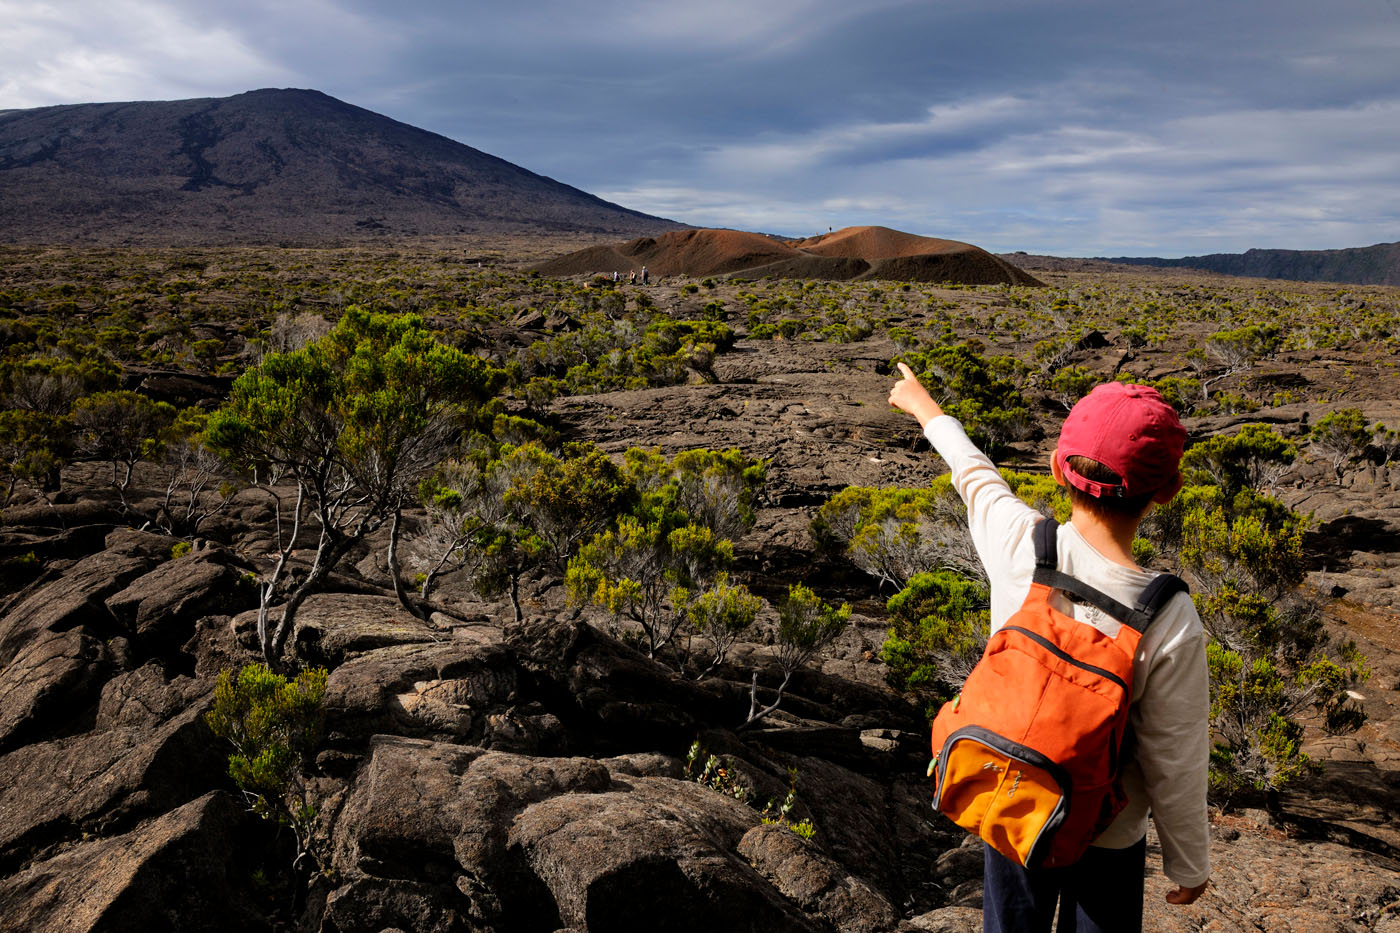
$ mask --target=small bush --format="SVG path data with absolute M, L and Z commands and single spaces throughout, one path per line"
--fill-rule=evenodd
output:
M 204 719 L 216 736 L 229 740 L 235 750 L 229 757 L 229 773 L 244 795 L 254 813 L 292 829 L 298 847 L 294 866 L 310 853 L 310 831 L 317 812 L 301 775 L 321 739 L 327 672 L 323 667 L 303 671 L 291 681 L 260 663 L 246 665 L 236 675 L 227 670 L 221 672 L 216 685 L 212 707 Z

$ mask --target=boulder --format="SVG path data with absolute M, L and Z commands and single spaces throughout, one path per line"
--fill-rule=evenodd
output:
M 0 619 L 0 751 L 30 742 L 81 732 L 113 656 L 103 644 L 121 632 L 104 600 L 156 565 L 153 557 L 108 548 L 58 570 L 48 570 Z M 108 536 L 109 545 L 118 532 Z
M 911 918 L 900 925 L 899 929 L 900 933 L 983 933 L 983 919 L 982 912 L 980 908 L 954 906 L 936 909 Z
M 102 643 L 79 629 L 56 631 L 40 629 L 0 670 L 0 752 L 29 742 L 78 732 L 86 725 L 83 715 L 101 688 L 109 657 Z
M 526 808 L 510 826 L 509 845 L 545 884 L 558 910 L 560 924 L 588 931 L 663 929 L 670 931 L 812 931 L 830 929 L 824 922 L 814 921 L 734 852 L 744 834 L 758 822 L 758 815 L 747 806 L 692 782 L 644 777 L 599 794 L 555 796 Z
M 199 930 L 208 933 L 250 933 L 271 928 L 250 906 L 244 882 L 252 870 L 235 856 L 246 848 L 239 843 L 246 815 L 224 792 L 211 792 L 119 836 L 87 841 L 0 882 L 0 915 L 5 929 L 35 933 L 143 933 L 154 930 Z
M 458 742 L 483 739 L 491 729 L 489 715 L 516 700 L 517 672 L 511 653 L 505 647 L 454 639 L 443 643 L 395 645 L 365 652 L 334 669 L 328 679 L 326 699 L 328 738 L 333 745 L 360 745 L 374 733 L 383 732 Z
M 506 629 L 505 639 L 530 683 L 521 691 L 539 701 L 563 722 L 570 747 L 593 754 L 627 753 L 642 748 L 679 751 L 689 745 L 699 730 L 713 723 L 739 723 L 747 711 L 747 691 L 714 679 L 699 684 L 676 675 L 639 652 L 582 621 L 536 618 Z
M 105 636 L 118 633 L 115 621 L 105 604 L 105 599 L 154 567 L 157 562 L 152 557 L 103 551 L 84 558 L 35 588 L 0 618 L 0 664 L 8 664 L 41 631 L 61 632 L 83 627 L 93 635 Z
M 221 613 L 235 613 L 258 603 L 255 588 L 242 582 L 241 572 L 229 564 L 227 556 L 219 552 L 202 552 L 166 562 L 106 599 L 107 608 L 130 631 L 137 650 L 149 656 L 170 657 L 193 635 L 196 620 L 206 615 Z
M 76 839 L 86 834 L 106 834 L 125 830 L 141 818 L 175 808 L 226 780 L 226 753 L 201 719 L 207 700 L 190 706 L 153 728 L 125 724 L 75 737 L 29 745 L 0 757 L 0 873 L 13 870 L 55 844 Z M 120 719 L 120 712 L 112 712 L 112 720 Z
M 310 595 L 297 612 L 291 646 L 296 656 L 307 664 L 335 668 L 352 656 L 388 646 L 432 643 L 445 637 L 405 610 L 394 597 L 358 593 L 326 592 Z M 256 648 L 256 609 L 235 615 L 233 626 L 247 647 Z M 273 606 L 269 625 L 275 626 L 281 610 Z
M 123 525 L 116 528 L 107 536 L 104 547 L 110 553 L 144 558 L 154 563 L 161 563 L 172 559 L 172 549 L 183 540 L 173 536 L 131 528 Z
M 107 682 L 102 689 L 93 730 L 97 732 L 124 727 L 151 729 L 178 714 L 209 689 L 209 685 L 185 676 L 167 680 L 163 666 L 157 662 L 151 662 L 135 670 L 120 673 Z
M 466 899 L 444 890 L 441 886 L 401 879 L 361 877 L 329 893 L 320 918 L 319 933 L 477 933 L 481 928 L 468 918 L 469 905 Z
M 328 898 L 328 912 L 333 905 L 338 917 L 376 909 L 387 884 L 422 911 L 436 915 L 457 912 L 484 926 L 508 917 L 521 928 L 555 929 L 522 918 L 552 919 L 553 904 L 538 880 L 506 856 L 508 832 L 515 817 L 532 802 L 562 794 L 590 794 L 606 790 L 611 780 L 606 767 L 589 759 L 532 758 L 473 747 L 378 735 L 372 741 L 370 759 L 357 776 L 334 828 L 333 865 L 346 882 Z
M 45 561 L 55 558 L 81 558 L 101 549 L 106 538 L 113 528 L 105 524 L 87 524 L 58 531 L 48 528 L 16 527 L 13 521 L 13 510 L 6 510 L 5 518 L 11 522 L 0 532 L 0 559 L 10 559 L 33 553 L 38 558 Z
M 899 922 L 898 914 L 886 899 L 788 828 L 772 824 L 755 826 L 739 841 L 738 852 L 787 898 L 812 916 L 821 918 L 832 924 L 841 933 L 880 933 L 894 930 Z

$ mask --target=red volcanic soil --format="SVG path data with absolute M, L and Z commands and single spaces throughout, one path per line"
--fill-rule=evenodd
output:
M 914 235 L 878 226 L 860 226 L 790 243 L 756 233 L 714 229 L 678 231 L 617 244 L 591 247 L 533 266 L 542 273 L 561 276 L 640 271 L 644 266 L 654 275 L 729 276 L 842 280 L 881 279 L 901 281 L 950 281 L 968 284 L 1042 284 L 1028 274 L 978 247 L 962 242 Z
M 853 226 L 831 233 L 794 242 L 793 247 L 824 256 L 858 258 L 873 262 L 879 260 L 972 251 L 980 251 L 977 247 L 958 241 L 920 236 L 880 226 Z
M 728 274 L 793 258 L 799 254 L 793 248 L 778 240 L 761 234 L 719 229 L 697 229 L 666 233 L 656 237 L 642 237 L 625 243 L 592 247 L 551 260 L 533 267 L 546 274 L 559 275 L 640 271 L 644 265 L 652 274 L 705 276 Z

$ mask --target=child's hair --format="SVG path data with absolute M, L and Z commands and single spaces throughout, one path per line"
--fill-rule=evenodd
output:
M 1086 512 L 1100 519 L 1110 519 L 1120 517 L 1141 517 L 1152 503 L 1154 492 L 1126 497 L 1105 496 L 1101 497 L 1093 496 L 1071 484 L 1065 484 L 1071 504 L 1076 511 Z M 1097 461 L 1084 456 L 1073 455 L 1066 458 L 1070 467 L 1084 478 L 1107 485 L 1117 485 L 1123 482 L 1122 477 L 1112 469 Z

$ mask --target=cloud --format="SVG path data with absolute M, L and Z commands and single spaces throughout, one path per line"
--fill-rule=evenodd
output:
M 62 103 L 180 97 L 233 93 L 228 89 L 246 90 L 250 80 L 256 87 L 288 82 L 295 72 L 263 56 L 235 32 L 222 26 L 206 26 L 177 5 L 132 0 L 58 5 L 0 0 L 0 58 L 6 62 L 5 75 L 0 80 L 0 103 L 8 107 L 30 107 Z
M 1344 247 L 1395 238 L 1400 218 L 1391 165 L 1400 140 L 1394 61 L 1400 49 L 1400 12 L 1390 0 L 1321 5 L 1312 0 L 1185 0 L 1169 5 L 1123 5 L 1120 0 L 995 0 L 959 5 L 902 0 L 781 0 L 755 5 L 733 0 L 553 0 L 465 5 L 456 0 L 223 0 L 73 0 L 62 5 L 0 0 L 0 108 L 85 101 L 224 95 L 268 85 L 310 87 L 445 135 L 633 208 L 696 223 L 804 234 L 850 223 L 880 223 L 1000 249 L 1086 254 L 1143 252 L 1165 255 L 1265 246 Z

